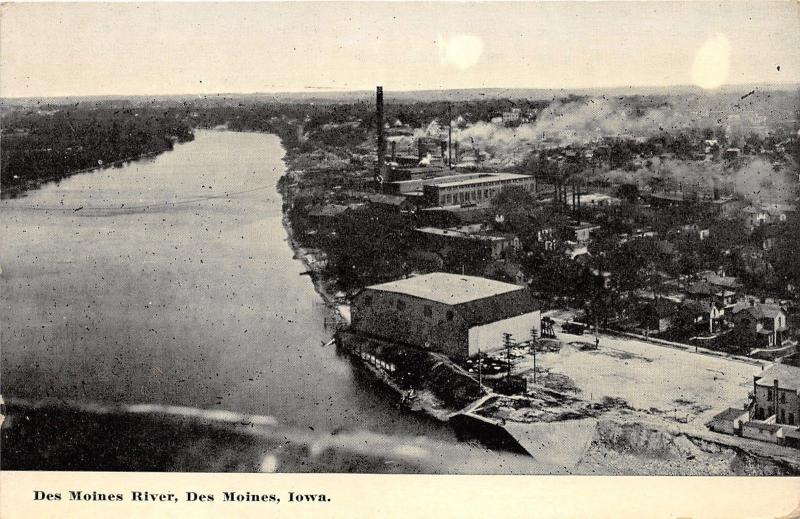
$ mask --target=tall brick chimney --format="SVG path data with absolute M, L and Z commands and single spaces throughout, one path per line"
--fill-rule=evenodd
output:
M 388 182 L 387 175 L 387 170 L 385 161 L 386 151 L 386 141 L 384 133 L 384 113 L 383 90 L 382 86 L 377 86 L 376 91 L 376 109 L 377 143 L 377 157 L 376 176 L 380 177 L 383 183 Z
M 776 423 L 779 423 L 779 402 L 778 398 L 779 388 L 779 383 L 776 378 L 774 381 L 774 389 L 773 393 L 774 405 L 774 412 Z

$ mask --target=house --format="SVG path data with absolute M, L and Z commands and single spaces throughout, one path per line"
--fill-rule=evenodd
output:
M 509 333 L 516 337 L 529 337 L 532 329 L 541 332 L 541 318 L 539 306 L 527 288 L 484 278 L 437 272 L 366 287 L 354 299 L 351 307 L 352 321 L 350 331 L 357 334 L 442 353 L 452 358 L 464 359 L 475 355 L 480 351 L 487 351 L 501 347 L 504 333 Z
M 515 123 L 520 121 L 521 113 L 521 109 L 517 108 L 513 108 L 509 111 L 503 112 L 501 118 L 502 116 L 502 123 L 505 124 Z
M 726 312 L 732 310 L 735 303 L 736 292 L 716 286 L 706 281 L 700 281 L 689 285 L 686 290 L 687 299 L 694 301 L 714 304 L 719 308 Z
M 770 216 L 768 212 L 762 209 L 752 205 L 742 208 L 741 213 L 747 226 L 751 231 L 756 228 L 770 221 Z
M 766 251 L 773 249 L 783 235 L 783 229 L 781 226 L 773 224 L 762 225 L 759 229 L 757 229 L 753 236 L 761 242 L 761 248 Z
M 683 318 L 684 322 L 692 325 L 697 328 L 702 328 L 710 333 L 713 333 L 719 330 L 724 314 L 724 309 L 712 301 L 704 300 L 699 301 L 688 299 L 680 304 L 679 312 Z
M 707 426 L 713 431 L 725 434 L 733 435 L 737 435 L 741 434 L 744 423 L 748 422 L 750 418 L 748 409 L 729 408 L 728 409 L 714 416 Z
M 787 221 L 790 215 L 795 213 L 797 209 L 797 206 L 786 204 L 767 204 L 763 209 L 769 216 L 771 222 L 776 223 Z
M 647 304 L 644 308 L 643 315 L 642 326 L 648 330 L 652 330 L 658 333 L 666 331 L 671 328 L 677 312 L 677 305 L 672 302 L 662 298 L 660 298 L 655 301 Z
M 754 377 L 754 397 L 753 418 L 757 420 L 766 420 L 771 417 L 775 418 L 774 423 L 796 426 L 800 424 L 800 368 L 783 364 L 777 363 Z
M 588 243 L 591 239 L 591 233 L 595 230 L 599 229 L 599 226 L 584 222 L 581 222 L 570 226 L 570 229 L 574 236 L 575 241 L 582 244 Z
M 528 286 L 529 280 L 522 270 L 519 264 L 515 262 L 501 261 L 499 262 L 494 262 L 488 265 L 484 270 L 484 275 L 492 278 L 508 280 L 508 281 L 520 286 Z
M 736 304 L 733 308 L 734 333 L 739 345 L 761 348 L 773 348 L 782 346 L 785 333 L 788 329 L 786 315 L 779 305 L 759 303 L 751 301 Z
M 338 204 L 328 204 L 326 205 L 318 205 L 310 207 L 307 213 L 307 217 L 311 220 L 319 222 L 319 223 L 331 220 L 342 215 L 349 210 L 353 209 L 355 206 L 342 205 Z
M 521 245 L 518 237 L 508 234 L 494 233 L 486 229 L 480 224 L 448 228 L 428 227 L 422 227 L 415 230 L 422 245 L 430 249 L 438 250 L 449 246 L 457 249 L 468 250 L 473 254 L 497 259 L 510 249 L 519 249 Z
M 743 425 L 742 435 L 749 438 L 762 440 L 789 446 L 800 447 L 800 368 L 778 363 L 754 377 L 754 385 L 751 420 Z
M 716 415 L 707 425 L 713 431 L 791 447 L 800 448 L 800 368 L 783 364 L 775 364 L 754 377 L 752 399 L 747 409 L 730 408 Z
M 736 148 L 730 147 L 732 148 L 727 148 L 723 153 L 723 157 L 726 159 L 730 159 L 730 160 L 738 158 L 741 154 L 741 150 L 740 148 Z
M 398 213 L 405 213 L 412 212 L 416 207 L 409 201 L 407 197 L 394 195 L 380 194 L 376 193 L 365 195 L 365 199 L 369 202 L 371 206 L 377 209 Z
M 735 292 L 741 288 L 741 284 L 736 277 L 729 276 L 725 276 L 723 271 L 716 272 L 710 271 L 705 271 L 698 274 L 700 279 L 718 288 L 729 290 Z

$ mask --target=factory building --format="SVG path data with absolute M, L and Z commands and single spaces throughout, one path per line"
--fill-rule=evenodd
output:
M 443 206 L 485 202 L 490 200 L 505 187 L 520 187 L 531 192 L 535 191 L 535 177 L 517 174 L 482 172 L 406 180 L 392 182 L 386 190 L 394 194 L 414 195 L 422 197 L 427 205 L 434 206 Z
M 521 245 L 518 237 L 512 235 L 493 232 L 486 230 L 482 224 L 475 224 L 449 228 L 429 227 L 416 228 L 416 232 L 420 238 L 419 242 L 425 248 L 433 250 L 443 249 L 450 247 L 468 251 L 475 256 L 495 259 L 499 258 L 509 249 L 519 249 Z
M 540 309 L 527 288 L 483 278 L 445 273 L 428 274 L 367 287 L 354 298 L 351 308 L 351 331 L 360 334 L 442 353 L 452 358 L 467 358 L 476 354 L 501 347 L 504 333 L 511 333 L 516 340 L 527 340 L 532 329 L 541 331 Z
M 492 200 L 504 187 L 518 187 L 533 192 L 535 191 L 535 178 L 531 176 L 506 173 L 476 173 L 478 174 L 458 175 L 437 178 L 434 183 L 426 183 L 423 187 L 423 196 L 426 202 L 435 206 L 458 205 L 468 203 L 478 203 Z

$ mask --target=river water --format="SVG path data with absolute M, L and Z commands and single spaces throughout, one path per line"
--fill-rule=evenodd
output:
M 115 168 L 77 175 L 28 193 L 24 198 L 0 201 L 1 226 L 2 374 L 2 395 L 36 400 L 47 397 L 79 401 L 119 403 L 157 403 L 274 416 L 283 424 L 322 431 L 347 428 L 393 435 L 423 435 L 437 439 L 452 440 L 450 429 L 394 407 L 390 398 L 330 348 L 321 346 L 331 338 L 323 323 L 326 310 L 287 241 L 276 183 L 285 170 L 280 140 L 271 134 L 198 131 L 193 142 L 177 145 L 173 151 Z

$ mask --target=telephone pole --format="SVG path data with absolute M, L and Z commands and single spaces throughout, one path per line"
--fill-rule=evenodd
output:
M 479 389 L 483 390 L 482 389 L 482 354 L 480 348 L 478 351 L 478 367 Z
M 536 385 L 536 356 L 537 352 L 536 348 L 538 335 L 536 328 L 531 328 L 531 347 L 533 354 L 533 381 Z
M 512 334 L 508 333 L 504 333 L 503 338 L 504 346 L 506 350 L 506 357 L 507 369 L 506 378 L 509 379 L 511 372 L 511 358 Z

